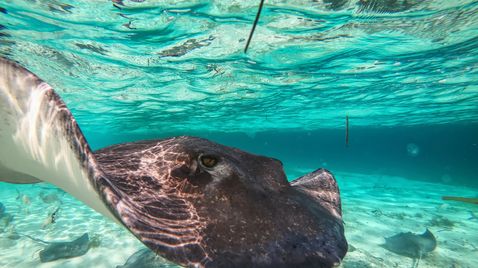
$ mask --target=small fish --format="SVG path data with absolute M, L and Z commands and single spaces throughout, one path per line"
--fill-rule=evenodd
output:
M 28 205 L 32 204 L 31 203 L 31 202 L 28 196 L 27 195 L 23 195 L 22 200 L 23 204 Z
M 113 6 L 116 8 L 121 10 L 123 8 L 119 6 L 125 6 L 123 2 L 123 0 L 112 0 Z
M 478 215 L 476 215 L 473 211 L 469 211 L 471 217 L 467 219 L 470 220 L 478 220 Z
M 53 225 L 56 221 L 57 214 L 60 208 L 61 207 L 57 207 L 52 213 L 50 213 L 43 223 L 42 225 L 42 229 L 44 229 L 51 225 L 52 223 Z
M 60 5 L 52 4 L 48 4 L 48 7 L 50 11 L 55 12 L 68 13 L 72 13 L 71 10 L 71 9 L 75 8 L 73 6 L 66 4 L 58 4 Z
M 129 29 L 132 29 L 133 30 L 138 28 L 131 26 L 132 21 L 130 20 L 129 22 L 122 25 L 123 26 Z
M 19 191 L 17 190 L 19 189 L 15 189 L 17 192 L 17 196 L 16 200 L 20 200 L 26 205 L 30 204 L 30 198 L 25 194 Z
M 16 189 L 18 196 L 17 194 L 16 200 L 21 200 L 24 205 L 30 205 L 31 203 L 30 198 L 26 195 L 22 193 L 17 189 Z

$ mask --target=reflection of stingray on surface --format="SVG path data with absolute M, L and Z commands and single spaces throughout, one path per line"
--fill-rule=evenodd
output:
M 413 267 L 418 266 L 420 259 L 426 254 L 432 251 L 436 248 L 437 244 L 435 236 L 427 229 L 423 234 L 419 235 L 411 233 L 412 232 L 400 233 L 395 235 L 387 238 L 385 238 L 385 244 L 380 245 L 390 251 L 400 255 L 409 257 L 417 260 Z

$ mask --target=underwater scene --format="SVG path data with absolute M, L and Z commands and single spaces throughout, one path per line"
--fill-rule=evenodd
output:
M 416 0 L 214 0 L 0 0 L 0 267 L 150 267 L 419 267 L 478 268 L 478 1 Z

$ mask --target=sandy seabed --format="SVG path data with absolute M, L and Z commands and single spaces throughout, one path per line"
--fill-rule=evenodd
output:
M 476 189 L 440 184 L 429 183 L 376 174 L 370 175 L 352 173 L 336 172 L 335 175 L 340 185 L 346 234 L 350 250 L 340 266 L 346 268 L 379 267 L 413 267 L 413 259 L 392 253 L 379 245 L 384 244 L 384 238 L 402 232 L 422 233 L 428 228 L 436 237 L 438 244 L 436 249 L 422 258 L 417 267 L 478 268 L 478 219 L 472 218 L 472 213 L 478 214 L 478 206 L 469 204 L 440 200 L 443 195 L 451 195 L 469 197 L 477 197 Z M 131 255 L 144 247 L 135 237 L 126 230 L 87 207 L 69 195 L 48 184 L 18 185 L 0 183 L 0 200 L 6 208 L 5 212 L 14 217 L 10 222 L 0 219 L 0 267 L 37 267 L 41 268 L 58 267 L 114 267 L 124 264 Z M 92 248 L 83 256 L 44 263 L 40 262 L 39 253 L 45 246 L 24 236 L 11 236 L 15 233 L 22 234 L 47 241 L 70 241 L 86 233 L 100 243 L 96 247 Z M 46 218 L 59 207 L 55 224 L 45 225 Z M 41 197 L 49 194 L 58 197 L 59 201 L 44 202 Z M 298 168 L 291 173 L 304 174 L 310 171 Z

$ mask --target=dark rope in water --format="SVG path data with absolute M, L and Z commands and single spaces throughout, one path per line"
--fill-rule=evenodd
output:
M 247 41 L 246 46 L 244 50 L 244 53 L 247 53 L 248 48 L 254 32 L 257 24 L 259 20 L 259 19 L 263 6 L 265 0 L 261 0 L 258 11 L 256 15 L 256 17 L 252 28 Z
M 442 196 L 442 200 L 449 200 L 463 202 L 467 203 L 472 204 L 478 205 L 478 198 L 468 198 L 464 197 L 448 196 Z
M 345 143 L 346 141 L 346 147 L 350 146 L 349 145 L 349 118 L 347 114 L 346 117 L 346 138 Z

